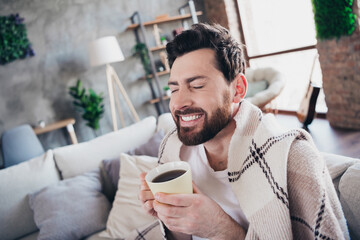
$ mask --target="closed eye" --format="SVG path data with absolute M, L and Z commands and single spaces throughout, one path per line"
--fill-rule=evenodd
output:
M 192 88 L 196 89 L 200 89 L 204 87 L 202 86 L 195 86 Z

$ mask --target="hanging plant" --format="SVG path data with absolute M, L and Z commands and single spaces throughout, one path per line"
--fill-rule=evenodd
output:
M 356 16 L 352 10 L 353 0 L 312 0 L 316 28 L 317 38 L 321 40 L 325 39 L 338 38 L 345 35 L 350 35 L 354 32 L 356 25 Z
M 98 96 L 92 89 L 89 89 L 89 93 L 86 93 L 86 89 L 82 87 L 82 83 L 79 79 L 75 86 L 69 88 L 69 94 L 75 99 L 73 103 L 78 111 L 82 113 L 83 119 L 87 121 L 86 125 L 95 130 L 99 129 L 99 121 L 102 117 L 104 112 L 103 98 L 101 92 Z
M 145 44 L 143 43 L 138 43 L 133 47 L 133 51 L 134 55 L 140 56 L 141 61 L 145 72 L 147 76 L 148 75 L 151 74 L 152 70 L 151 71 L 151 66 L 150 59 L 148 54 L 148 50 Z
M 27 37 L 27 33 L 25 24 L 23 24 L 24 18 L 20 18 L 19 14 L 12 14 L 9 16 L 0 16 L 0 64 L 3 65 L 17 59 L 21 59 L 35 55 L 30 43 Z

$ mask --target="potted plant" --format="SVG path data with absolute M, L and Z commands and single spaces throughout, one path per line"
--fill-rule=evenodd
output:
M 360 76 L 359 72 L 360 66 L 360 34 L 358 20 L 359 10 L 356 2 L 352 0 L 312 0 L 315 22 L 317 38 L 317 47 L 323 78 L 323 88 L 328 109 L 327 118 L 332 126 L 351 129 L 360 129 L 360 96 L 358 93 L 360 85 Z
M 75 86 L 69 88 L 69 94 L 75 99 L 73 103 L 78 111 L 82 113 L 82 116 L 85 121 L 87 121 L 86 125 L 93 129 L 96 136 L 98 136 L 97 131 L 98 129 L 101 132 L 99 121 L 102 117 L 104 113 L 104 107 L 102 93 L 97 94 L 90 88 L 88 94 L 85 88 L 82 87 L 82 83 L 79 79 Z
M 164 86 L 163 88 L 167 96 L 170 97 L 171 95 L 171 91 L 169 87 L 170 86 Z

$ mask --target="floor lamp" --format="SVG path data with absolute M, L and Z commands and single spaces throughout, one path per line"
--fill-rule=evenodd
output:
M 106 65 L 106 73 L 109 96 L 111 111 L 113 126 L 114 131 L 118 130 L 115 105 L 116 106 L 122 126 L 123 128 L 125 125 L 125 123 L 119 100 L 117 96 L 116 87 L 117 86 L 119 90 L 127 104 L 136 122 L 140 121 L 136 111 L 131 102 L 125 90 L 114 69 L 110 64 L 111 63 L 123 61 L 124 57 L 116 38 L 113 36 L 108 36 L 96 40 L 90 43 L 89 47 L 90 65 L 93 66 Z

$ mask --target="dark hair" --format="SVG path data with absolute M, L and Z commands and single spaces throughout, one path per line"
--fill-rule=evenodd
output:
M 245 73 L 245 62 L 240 44 L 232 37 L 227 29 L 217 24 L 211 25 L 200 23 L 198 24 L 194 24 L 191 29 L 184 31 L 167 44 L 166 48 L 169 64 L 171 68 L 176 58 L 192 51 L 193 51 L 205 48 L 209 48 L 215 51 L 216 55 L 216 67 L 222 72 L 228 83 L 232 82 L 239 73 Z

